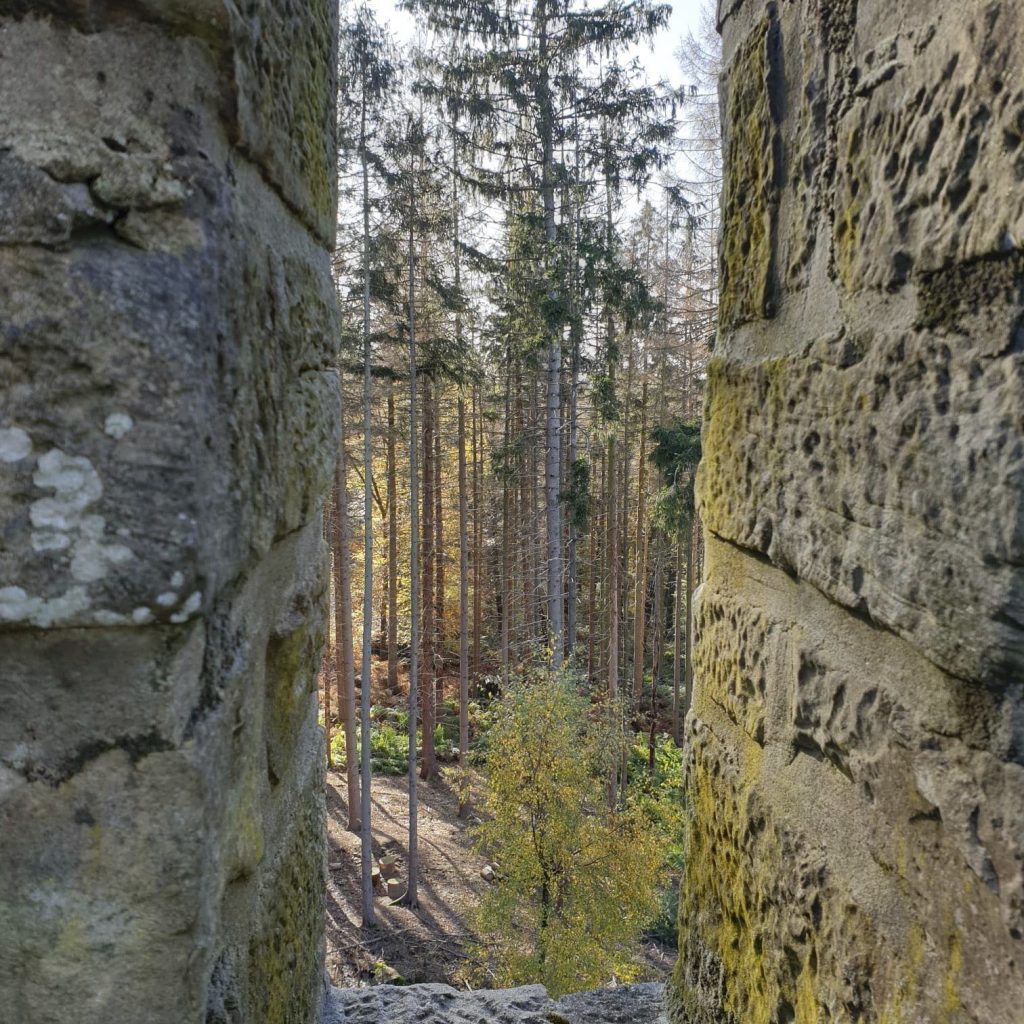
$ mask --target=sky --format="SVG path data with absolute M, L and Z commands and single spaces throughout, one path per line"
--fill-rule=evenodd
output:
M 696 30 L 702 0 L 677 0 L 672 6 L 672 12 L 668 28 L 657 36 L 652 46 L 639 48 L 637 53 L 648 72 L 649 78 L 653 81 L 664 78 L 674 85 L 682 85 L 681 75 L 674 54 L 680 40 L 691 30 Z M 370 0 L 381 24 L 385 26 L 403 43 L 411 40 L 414 29 L 413 15 L 399 9 L 393 0 Z

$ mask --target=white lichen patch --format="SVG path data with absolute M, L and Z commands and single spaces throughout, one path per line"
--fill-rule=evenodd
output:
M 16 427 L 0 428 L 0 461 L 11 463 L 19 461 L 28 456 L 32 450 L 32 443 L 28 434 L 20 428 Z
M 121 439 L 133 428 L 134 424 L 132 417 L 126 413 L 120 412 L 115 412 L 108 415 L 105 420 L 104 429 L 106 434 L 116 439 Z
M 86 585 L 104 579 L 112 566 L 124 564 L 135 556 L 124 543 L 107 543 L 105 518 L 89 511 L 104 493 L 98 473 L 88 458 L 69 455 L 59 449 L 52 449 L 38 458 L 32 480 L 37 488 L 54 492 L 32 503 L 29 510 L 32 550 L 66 559 L 73 583 L 63 594 L 52 598 L 34 596 L 17 587 L 9 587 L 0 592 L 0 619 L 15 622 L 25 621 L 43 627 L 66 621 L 89 609 L 90 602 Z M 91 620 L 104 625 L 124 624 L 131 620 L 121 613 L 97 609 Z
M 175 590 L 179 590 L 184 585 L 185 579 L 184 574 L 180 571 L 175 571 L 170 580 L 170 584 Z
M 94 621 L 101 625 L 108 626 L 125 625 L 130 621 L 126 615 L 106 609 L 101 609 L 93 612 L 93 617 Z
M 150 608 L 143 606 L 133 608 L 132 617 L 132 621 L 138 625 L 144 625 L 150 623 L 153 619 L 153 614 Z
M 199 610 L 201 604 L 202 596 L 201 591 L 196 591 L 191 594 L 182 606 L 181 609 L 170 617 L 171 622 L 177 624 L 184 623 L 188 618 Z
M 158 595 L 155 602 L 162 607 L 173 607 L 178 601 L 178 594 L 174 591 L 167 591 Z
M 15 622 L 29 622 L 34 625 L 44 628 L 65 620 L 89 608 L 89 599 L 84 587 L 74 586 L 55 598 L 45 599 L 30 595 L 22 587 L 11 586 L 0 589 L 0 621 Z
M 107 544 L 103 542 L 105 522 L 103 516 L 89 515 L 82 518 L 80 533 L 71 562 L 71 572 L 75 579 L 84 582 L 94 582 L 106 576 L 109 564 L 123 564 L 132 558 L 132 551 L 122 544 Z

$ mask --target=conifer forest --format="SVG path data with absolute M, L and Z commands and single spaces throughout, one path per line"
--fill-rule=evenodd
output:
M 692 599 L 703 552 L 693 498 L 705 367 L 716 325 L 718 193 L 721 188 L 717 104 L 718 44 L 709 12 L 701 33 L 679 40 L 676 55 L 687 87 L 654 78 L 639 53 L 667 26 L 670 8 L 643 0 L 592 7 L 574 1 L 503 5 L 417 1 L 404 8 L 418 31 L 401 45 L 368 5 L 347 9 L 340 36 L 340 170 L 342 217 L 334 270 L 342 312 L 343 431 L 330 522 L 335 626 L 322 682 L 325 719 L 347 772 L 349 814 L 356 827 L 360 782 L 344 751 L 362 751 L 362 814 L 369 813 L 373 751 L 382 745 L 373 678 L 391 706 L 407 701 L 402 719 L 410 793 L 406 902 L 417 904 L 416 780 L 430 781 L 449 752 L 466 773 L 481 731 L 476 712 L 528 681 L 566 679 L 570 689 L 616 720 L 606 744 L 621 753 L 602 772 L 608 813 L 626 815 L 631 747 L 640 741 L 653 771 L 657 744 L 677 745 L 691 690 Z M 363 920 L 375 918 L 370 846 L 363 850 Z

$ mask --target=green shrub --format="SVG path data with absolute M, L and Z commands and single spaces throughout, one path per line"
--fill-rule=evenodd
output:
M 478 919 L 483 940 L 478 951 L 493 985 L 542 982 L 553 995 L 589 988 L 616 976 L 624 981 L 636 975 L 636 939 L 658 912 L 657 882 L 664 865 L 664 839 L 646 815 L 632 806 L 620 811 L 607 808 L 607 778 L 622 749 L 619 714 L 594 706 L 565 673 L 536 672 L 511 686 L 497 706 L 487 745 L 485 810 L 489 818 L 477 829 L 480 846 L 499 863 L 498 879 L 482 901 Z

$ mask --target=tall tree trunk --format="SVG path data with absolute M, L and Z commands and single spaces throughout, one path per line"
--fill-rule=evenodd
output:
M 677 539 L 675 545 L 675 583 L 673 607 L 673 690 L 672 713 L 672 729 L 674 741 L 678 746 L 680 739 L 680 687 L 682 671 L 681 661 L 682 645 L 682 625 L 681 606 L 683 597 L 682 580 L 683 572 L 682 541 Z
M 331 551 L 331 562 L 332 568 L 329 589 L 329 621 L 318 683 L 323 689 L 323 710 L 327 768 L 333 767 L 333 758 L 331 746 L 332 734 L 331 709 L 331 684 L 329 667 L 336 664 L 338 640 L 337 633 L 331 638 L 331 626 L 336 618 L 336 604 L 337 596 L 334 584 L 333 561 L 333 551 Z M 332 502 L 329 498 L 324 504 L 323 515 L 323 529 L 324 539 L 330 551 L 333 547 L 333 543 L 335 511 L 332 506 Z
M 566 655 L 571 658 L 577 641 L 577 612 L 578 594 L 577 565 L 578 531 L 575 514 L 569 524 L 568 554 L 566 576 Z M 581 338 L 577 315 L 574 311 L 571 329 L 571 364 L 570 373 L 568 465 L 570 474 L 575 473 L 575 464 L 577 459 L 578 427 L 578 388 Z M 582 496 L 576 495 L 577 503 Z
M 408 327 L 409 349 L 409 472 L 410 507 L 410 644 L 408 687 L 408 779 L 409 801 L 408 836 L 408 879 L 405 901 L 414 909 L 418 902 L 418 817 L 417 758 L 418 676 L 420 655 L 419 618 L 420 589 L 419 528 L 418 431 L 415 296 L 415 245 L 414 234 L 415 188 L 411 186 L 409 199 L 410 221 L 408 237 Z
M 481 632 L 483 608 L 482 603 L 482 562 L 483 558 L 481 493 L 482 473 L 479 461 L 482 457 L 483 449 L 482 418 L 482 391 L 477 385 L 473 390 L 473 402 L 471 424 L 473 438 L 472 449 L 473 480 L 473 608 L 472 647 L 472 672 L 474 680 L 474 687 L 478 686 L 479 678 L 481 674 Z
M 599 574 L 597 560 L 597 519 L 592 508 L 589 526 L 587 571 L 588 585 L 587 618 L 587 680 L 592 686 L 595 681 L 595 646 L 597 579 Z M 603 498 L 605 483 L 603 451 L 602 453 L 601 466 L 600 492 Z
M 620 664 L 624 666 L 627 662 L 628 608 L 629 578 L 633 563 L 630 539 L 630 472 L 632 457 L 630 423 L 631 425 L 632 390 L 634 378 L 634 362 L 635 346 L 630 342 L 628 350 L 625 389 L 623 403 L 623 435 L 622 450 L 616 470 L 620 473 L 621 495 L 618 511 L 621 534 L 619 552 L 619 606 L 623 620 L 620 641 Z
M 371 365 L 370 320 L 370 258 L 369 181 L 366 142 L 367 134 L 367 111 L 365 100 L 361 108 L 360 140 L 363 195 L 363 316 L 362 331 L 364 371 L 363 380 L 363 433 L 364 510 L 363 514 L 364 548 L 363 636 L 360 722 L 361 726 L 361 857 L 362 923 L 365 928 L 376 923 L 372 879 L 372 849 L 370 775 L 370 726 L 373 554 L 372 512 Z
M 436 641 L 433 648 L 435 689 L 434 702 L 434 719 L 438 722 L 443 712 L 444 663 L 446 649 L 445 608 L 445 563 L 443 523 L 442 448 L 442 439 L 440 410 L 443 403 L 443 395 L 440 383 L 435 381 L 433 408 L 434 412 L 434 499 L 435 503 L 434 520 L 436 534 L 435 555 L 435 629 Z
M 560 495 L 562 490 L 560 475 L 561 451 L 560 421 L 561 403 L 561 326 L 549 325 L 546 369 L 547 403 L 545 438 L 546 559 L 548 640 L 554 669 L 561 667 L 564 645 L 563 602 L 563 555 Z M 544 226 L 549 262 L 556 244 L 554 141 L 555 118 L 549 74 L 548 10 L 546 0 L 538 0 L 536 15 L 538 34 L 538 72 L 536 78 L 536 94 L 542 155 L 541 192 L 544 215 Z M 557 308 L 558 292 L 552 267 L 548 266 L 550 308 Z
M 662 573 L 662 550 L 661 537 L 660 532 L 655 534 L 653 541 L 654 549 L 652 580 L 654 595 L 652 614 L 651 643 L 651 679 L 649 754 L 649 769 L 653 773 L 655 762 L 656 726 L 658 718 L 658 686 L 661 669 L 661 658 L 663 646 L 663 596 Z
M 511 488 L 509 469 L 509 452 L 511 441 L 511 388 L 510 373 L 506 371 L 505 382 L 503 450 L 505 459 L 502 476 L 503 496 L 502 539 L 502 596 L 501 651 L 502 681 L 504 688 L 509 684 L 512 617 L 511 607 L 513 595 L 511 556 L 511 515 L 512 511 Z
M 360 782 L 357 764 L 356 718 L 354 684 L 354 663 L 352 621 L 350 537 L 348 513 L 347 469 L 345 439 L 346 433 L 344 415 L 342 415 L 339 457 L 335 466 L 334 500 L 335 507 L 333 572 L 335 593 L 336 674 L 341 691 L 339 704 L 345 740 L 348 817 L 349 831 L 358 832 L 360 828 Z
M 516 499 L 518 503 L 513 520 L 515 550 L 518 554 L 517 562 L 521 596 L 519 607 L 518 626 L 513 635 L 522 652 L 532 638 L 533 582 L 538 578 L 533 570 L 534 541 L 538 532 L 532 528 L 535 509 L 531 509 L 530 500 L 529 458 L 524 449 L 524 437 L 527 433 L 523 396 L 522 372 L 517 367 L 516 398 L 517 477 L 519 484 Z
M 539 491 L 540 474 L 537 445 L 531 441 L 536 436 L 540 420 L 537 384 L 531 373 L 529 383 L 529 420 L 527 454 L 527 495 L 529 518 L 524 520 L 529 554 L 528 569 L 525 578 L 529 600 L 529 623 L 528 636 L 531 641 L 541 641 L 545 636 L 549 636 L 546 623 L 547 617 L 546 590 L 538 586 L 538 581 L 546 579 L 547 572 L 541 502 Z
M 433 405 L 432 382 L 429 376 L 424 379 L 423 440 L 423 560 L 421 577 L 424 585 L 422 616 L 423 651 L 421 681 L 422 752 L 420 774 L 424 781 L 429 780 L 433 773 L 435 758 L 433 735 L 433 676 L 435 637 L 434 614 L 434 548 L 436 536 L 433 520 L 434 509 L 433 434 Z
M 647 418 L 648 378 L 645 366 L 643 376 L 641 399 L 641 417 L 638 462 L 638 485 L 636 540 L 636 565 L 634 605 L 633 662 L 633 701 L 638 704 L 642 695 L 644 676 L 645 633 L 647 578 L 648 533 L 646 519 L 646 440 Z
M 396 412 L 393 386 L 389 381 L 387 401 L 388 429 L 387 438 L 387 490 L 388 512 L 388 567 L 387 590 L 388 623 L 387 634 L 388 686 L 390 692 L 394 694 L 398 691 L 397 599 L 398 587 L 398 537 L 397 514 Z
M 459 764 L 464 774 L 467 768 L 469 729 L 468 697 L 469 665 L 468 603 L 469 595 L 467 483 L 465 407 L 464 397 L 460 388 L 458 399 L 458 463 L 459 485 L 459 548 L 460 570 L 459 608 L 460 659 L 459 694 Z M 464 817 L 468 806 L 466 798 L 466 781 L 463 773 L 459 788 L 459 816 Z
M 616 483 L 618 472 L 616 461 L 616 440 L 614 427 L 609 432 L 607 444 L 608 488 L 607 500 L 608 506 L 606 527 L 607 531 L 608 593 L 608 651 L 607 655 L 608 695 L 611 700 L 617 700 L 619 693 L 619 590 L 618 573 L 619 569 L 618 546 L 619 535 L 616 511 Z M 609 787 L 609 807 L 614 808 L 617 802 L 617 767 L 613 767 L 610 774 Z
M 458 492 L 459 510 L 459 758 L 460 772 L 458 813 L 460 818 L 466 815 L 468 807 L 466 778 L 469 735 L 469 609 L 469 554 L 465 400 L 463 389 L 460 385 L 457 401 Z M 456 292 L 461 292 L 461 256 L 459 232 L 459 200 L 457 182 L 457 147 L 453 147 L 453 246 L 454 280 Z M 463 329 L 461 311 L 457 309 L 455 316 L 456 347 L 461 358 L 463 352 Z M 475 425 L 473 425 L 475 452 Z

